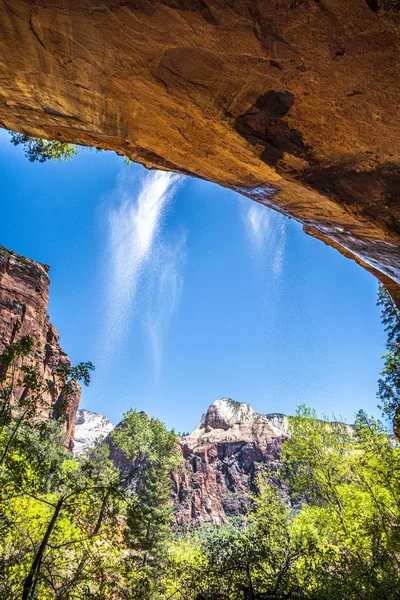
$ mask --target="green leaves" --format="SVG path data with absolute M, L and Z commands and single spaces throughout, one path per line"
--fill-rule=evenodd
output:
M 400 345 L 400 313 L 389 293 L 383 285 L 379 283 L 377 305 L 382 307 L 381 318 L 382 323 L 388 336 L 387 345 L 388 350 L 393 350 Z
M 172 547 L 167 587 L 171 597 L 192 600 L 200 598 L 207 600 L 280 600 L 292 598 L 298 600 L 393 600 L 397 599 L 400 580 L 400 460 L 400 449 L 394 445 L 381 424 L 359 411 L 354 428 L 335 421 L 320 421 L 314 411 L 302 406 L 290 421 L 290 435 L 284 445 L 284 462 L 282 472 L 271 477 L 267 472 L 259 474 L 257 481 L 258 492 L 253 497 L 253 510 L 240 526 L 229 524 L 219 527 L 204 528 L 201 534 L 193 534 Z
M 312 583 L 312 589 L 318 590 L 317 597 L 338 598 L 395 598 L 395 594 L 388 594 L 387 590 L 395 588 L 399 583 L 399 543 L 394 532 L 400 524 L 400 512 L 398 502 L 400 495 L 400 449 L 393 446 L 389 437 L 380 423 L 370 419 L 362 410 L 358 414 L 354 428 L 332 422 L 323 422 L 310 418 L 308 412 L 301 409 L 291 421 L 291 436 L 285 443 L 284 451 L 285 465 L 289 479 L 289 488 L 294 494 L 297 502 L 303 501 L 300 511 L 292 522 L 293 533 L 314 546 L 311 561 L 308 553 L 300 560 L 298 568 L 307 570 L 306 580 Z
M 65 161 L 70 159 L 78 153 L 77 145 L 55 140 L 47 140 L 28 136 L 28 135 L 16 133 L 10 131 L 11 141 L 15 146 L 22 145 L 24 146 L 25 155 L 31 163 L 37 161 L 42 163 L 48 160 L 56 161 L 59 160 Z
M 110 448 L 101 441 L 75 460 L 67 450 L 64 427 L 65 405 L 78 380 L 88 385 L 93 366 L 89 361 L 74 367 L 65 363 L 56 368 L 50 381 L 44 379 L 39 368 L 29 362 L 34 343 L 31 338 L 23 338 L 7 348 L 0 359 L 0 597 L 20 597 L 24 600 L 67 600 L 75 598 L 92 599 L 151 597 L 154 591 L 162 589 L 161 578 L 171 534 L 172 508 L 169 503 L 171 486 L 170 472 L 180 460 L 177 450 L 177 436 L 157 420 L 131 410 L 116 431 L 114 442 L 130 461 L 129 479 L 121 473 L 109 458 Z M 52 404 L 54 397 L 58 398 L 57 404 Z
M 159 588 L 160 571 L 171 537 L 171 526 L 173 518 L 172 507 L 170 503 L 171 487 L 171 473 L 181 460 L 177 447 L 178 437 L 173 431 L 168 431 L 158 419 L 151 418 L 144 413 L 129 410 L 118 427 L 111 434 L 113 444 L 122 451 L 130 466 L 124 472 L 124 481 L 127 486 L 126 527 L 124 535 L 126 545 L 131 551 L 124 562 L 127 575 L 137 573 L 136 581 L 131 581 L 132 598 L 140 597 L 150 598 L 155 588 Z
M 38 162 L 43 163 L 49 160 L 54 161 L 67 161 L 78 154 L 78 146 L 74 144 L 70 143 L 33 137 L 27 135 L 9 131 L 11 138 L 11 143 L 15 146 L 23 145 L 25 156 L 31 162 Z M 124 160 L 124 165 L 129 166 L 133 161 L 125 155 Z M 95 147 L 97 152 L 103 152 L 104 149 Z
M 113 442 L 124 454 L 127 459 L 131 462 L 133 471 L 131 477 L 136 473 L 145 462 L 149 463 L 161 463 L 166 469 L 171 470 L 179 463 L 180 459 L 177 450 L 177 445 L 178 437 L 174 431 L 167 431 L 163 423 L 157 419 L 151 418 L 143 412 L 138 412 L 131 409 L 125 413 L 122 421 L 113 431 L 111 435 Z
M 19 358 L 23 358 L 27 357 L 32 350 L 34 345 L 33 337 L 28 336 L 23 336 L 17 341 L 12 344 L 8 345 L 0 356 L 0 379 L 3 381 L 5 378 L 7 371 Z
M 386 346 L 388 351 L 382 358 L 384 361 L 384 368 L 378 381 L 378 389 L 377 396 L 382 403 L 381 408 L 384 415 L 393 421 L 394 430 L 396 435 L 400 440 L 400 313 L 387 290 L 380 283 L 379 288 L 377 305 L 382 306 L 381 319 L 387 333 L 387 342 Z
M 100 442 L 75 460 L 66 449 L 62 419 L 55 420 L 55 411 L 46 410 L 55 390 L 66 399 L 78 380 L 88 385 L 93 365 L 89 362 L 73 367 L 67 364 L 56 369 L 52 381 L 44 381 L 40 371 L 28 361 L 35 344 L 30 338 L 22 338 L 0 355 L 0 596 L 34 600 L 71 599 L 162 600 L 287 600 L 397 600 L 400 583 L 400 450 L 381 424 L 360 410 L 352 427 L 333 420 L 319 420 L 315 412 L 302 405 L 290 420 L 290 434 L 284 445 L 282 470 L 271 475 L 266 471 L 257 474 L 251 512 L 242 518 L 221 527 L 203 527 L 201 531 L 192 531 L 175 542 L 172 537 L 171 473 L 181 462 L 177 434 L 143 412 L 129 410 L 111 436 L 110 446 Z M 385 357 L 381 394 L 395 415 L 398 406 L 399 368 L 395 314 L 389 305 L 390 350 Z

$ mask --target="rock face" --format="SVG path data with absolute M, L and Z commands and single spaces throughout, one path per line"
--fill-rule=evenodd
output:
M 384 281 L 400 304 L 400 146 L 399 10 L 397 2 L 386 0 L 102 0 L 6 0 L 0 6 L 0 125 L 16 131 L 114 150 L 150 167 L 172 170 L 201 177 L 240 192 L 304 223 L 306 231 L 358 262 Z
M 26 335 L 34 337 L 35 345 L 33 351 L 29 359 L 30 363 L 38 366 L 44 378 L 49 380 L 53 379 L 54 370 L 62 364 L 70 364 L 68 357 L 59 345 L 59 334 L 50 321 L 47 312 L 50 280 L 48 274 L 49 267 L 18 255 L 0 246 L 0 353 L 9 344 Z M 65 413 L 66 427 L 71 446 L 75 427 L 75 416 L 79 403 L 81 390 L 80 386 L 76 384 Z M 54 408 L 63 401 L 62 394 L 55 390 L 53 395 L 43 399 Z
M 258 471 L 266 465 L 272 472 L 279 467 L 283 440 L 287 437 L 287 417 L 279 414 L 263 415 L 254 412 L 248 404 L 236 402 L 226 397 L 215 401 L 202 418 L 200 425 L 193 433 L 182 440 L 181 445 L 184 462 L 177 472 L 173 474 L 173 498 L 176 510 L 177 525 L 194 524 L 203 521 L 221 524 L 230 516 L 243 514 L 248 506 L 249 492 L 254 490 L 254 481 Z
M 74 451 L 74 456 L 78 456 L 83 452 L 94 445 L 95 441 L 101 436 L 105 437 L 114 429 L 114 425 L 105 417 L 101 414 L 96 412 L 92 412 L 85 409 L 78 409 L 75 422 Z

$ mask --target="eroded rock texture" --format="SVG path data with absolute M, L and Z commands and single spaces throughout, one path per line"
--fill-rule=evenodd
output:
M 183 439 L 181 445 L 184 462 L 173 476 L 173 499 L 176 511 L 176 519 L 177 525 L 195 524 L 202 521 L 223 524 L 228 516 L 243 515 L 248 507 L 249 493 L 255 490 L 254 480 L 259 470 L 266 466 L 273 473 L 280 465 L 282 446 L 287 430 L 287 417 L 278 414 L 262 415 L 254 412 L 248 404 L 235 402 L 227 397 L 214 402 L 203 417 L 199 426 L 191 435 Z
M 192 174 L 236 190 L 303 222 L 308 233 L 330 244 L 382 278 L 399 304 L 400 259 L 399 146 L 400 130 L 399 25 L 396 1 L 384 0 L 54 0 L 3 0 L 0 5 L 0 125 L 20 132 L 116 150 L 147 166 Z
M 26 335 L 32 336 L 35 342 L 34 349 L 29 359 L 30 363 L 37 366 L 45 379 L 50 381 L 54 381 L 54 371 L 62 364 L 70 364 L 68 357 L 59 345 L 59 334 L 50 321 L 47 312 L 50 280 L 48 274 L 49 267 L 18 255 L 0 246 L 0 352 L 9 344 Z M 64 407 L 65 402 L 60 391 L 54 388 L 52 395 L 44 397 L 44 401 L 57 410 L 58 406 L 62 406 L 62 410 L 65 415 L 67 433 L 72 445 L 75 427 L 75 418 L 80 399 L 81 389 L 78 384 L 74 384 L 74 392 L 69 398 L 66 411 Z

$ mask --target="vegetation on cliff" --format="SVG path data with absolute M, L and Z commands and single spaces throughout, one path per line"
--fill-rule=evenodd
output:
M 9 132 L 11 137 L 11 141 L 15 146 L 22 145 L 24 148 L 24 152 L 29 161 L 33 162 L 37 161 L 42 163 L 48 160 L 56 161 L 61 160 L 68 160 L 78 153 L 77 145 L 55 140 L 49 140 L 33 137 L 27 135 L 14 132 Z
M 79 148 L 76 144 L 64 142 L 57 140 L 51 140 L 34 137 L 25 134 L 9 131 L 11 142 L 14 146 L 23 146 L 25 157 L 31 162 L 36 162 L 43 163 L 49 160 L 54 161 L 65 161 L 69 160 L 78 154 Z M 128 166 L 132 161 L 127 157 L 125 157 L 124 164 Z M 99 152 L 103 150 L 100 148 L 95 149 Z

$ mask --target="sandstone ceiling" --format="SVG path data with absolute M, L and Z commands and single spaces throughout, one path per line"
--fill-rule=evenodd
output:
M 399 144 L 400 132 L 399 25 L 396 0 L 0 0 L 0 126 L 20 132 L 114 150 L 146 166 L 177 171 L 206 179 L 236 190 L 303 222 L 306 232 L 330 244 L 371 271 L 387 285 L 400 306 L 400 159 Z

